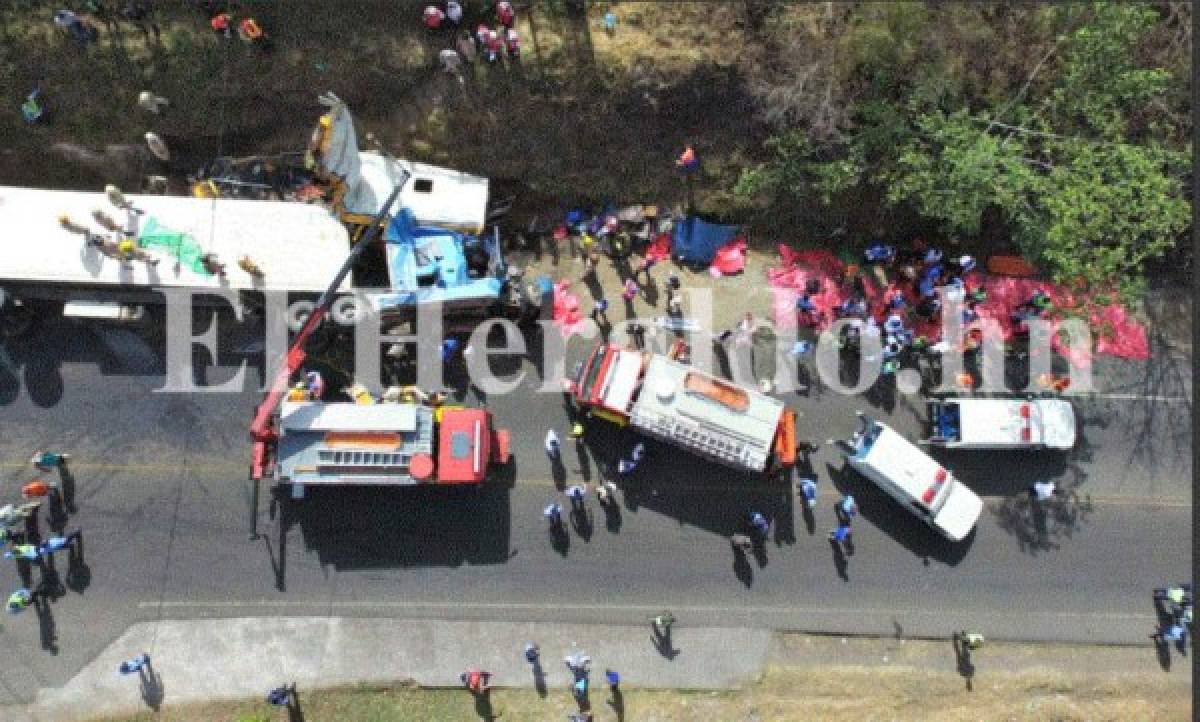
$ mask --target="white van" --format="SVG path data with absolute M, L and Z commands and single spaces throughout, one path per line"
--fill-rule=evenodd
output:
M 1076 443 L 1076 426 L 1074 410 L 1068 401 L 1057 399 L 952 398 L 929 402 L 929 437 L 921 443 L 948 448 L 991 449 L 1041 449 L 1070 450 Z
M 905 508 L 916 515 L 949 540 L 957 542 L 963 540 L 975 526 L 983 507 L 983 500 L 916 446 L 888 426 L 868 418 L 860 410 L 858 414 L 860 427 L 850 440 L 840 440 L 835 442 L 849 466 L 879 486 Z

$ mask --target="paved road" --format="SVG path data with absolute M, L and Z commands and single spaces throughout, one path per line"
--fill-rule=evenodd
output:
M 525 393 L 487 399 L 500 422 L 515 429 L 514 478 L 479 491 L 404 490 L 315 495 L 300 504 L 261 505 L 262 540 L 247 542 L 246 425 L 260 394 L 155 394 L 162 368 L 155 351 L 138 334 L 50 324 L 31 346 L 10 344 L 0 372 L 1 479 L 8 498 L 29 475 L 21 461 L 42 444 L 73 451 L 78 526 L 84 529 L 90 580 L 68 577 L 71 590 L 39 619 L 32 612 L 6 619 L 0 635 L 8 649 L 58 648 L 0 672 L 0 701 L 29 698 L 37 686 L 61 684 L 135 621 L 177 618 L 285 615 L 375 616 L 637 623 L 664 606 L 692 624 L 939 636 L 958 626 L 984 627 L 995 637 L 1141 643 L 1154 623 L 1147 590 L 1190 569 L 1190 410 L 1189 359 L 1166 355 L 1147 366 L 1114 363 L 1100 375 L 1121 384 L 1112 393 L 1164 397 L 1154 402 L 1121 396 L 1080 402 L 1085 443 L 1070 459 L 1041 455 L 955 455 L 946 459 L 967 483 L 990 497 L 988 511 L 969 543 L 950 549 L 820 452 L 813 463 L 826 494 L 811 527 L 786 488 L 735 475 L 653 445 L 637 477 L 624 486 L 620 519 L 608 520 L 597 510 L 589 538 L 575 530 L 565 551 L 550 547 L 539 511 L 554 493 L 555 473 L 539 447 L 546 426 L 566 427 L 560 395 Z M 917 415 L 902 398 L 888 414 L 863 401 L 828 394 L 795 398 L 804 433 L 817 438 L 844 435 L 853 428 L 853 408 L 874 409 L 907 434 L 917 433 Z M 856 527 L 856 552 L 839 571 L 826 540 L 835 486 L 855 492 L 864 517 Z M 752 507 L 776 520 L 764 559 L 736 565 L 725 540 Z M 598 427 L 590 429 L 586 465 L 568 454 L 566 475 L 579 479 L 620 454 L 632 441 Z M 1046 518 L 1035 518 L 1021 490 L 1038 475 L 1059 478 L 1075 495 Z M 0 585 L 12 587 L 16 574 L 0 566 Z M 229 374 L 225 367 L 208 374 L 215 383 Z

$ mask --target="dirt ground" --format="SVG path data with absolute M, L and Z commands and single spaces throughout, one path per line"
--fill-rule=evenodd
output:
M 619 712 L 607 690 L 598 685 L 591 700 L 597 722 L 623 719 L 640 722 L 761 722 L 805 720 L 828 722 L 896 721 L 901 722 L 966 722 L 974 720 L 1160 722 L 1191 720 L 1190 660 L 1183 659 L 1168 673 L 1158 668 L 1151 649 L 1049 645 L 989 644 L 973 654 L 974 675 L 969 686 L 946 641 L 869 640 L 787 635 L 776 642 L 768 668 L 759 680 L 743 689 L 717 692 L 622 689 Z M 299 691 L 305 719 L 358 721 L 445 720 L 497 719 L 504 720 L 563 720 L 575 707 L 567 690 L 551 690 L 545 699 L 526 689 L 494 689 L 489 705 L 478 705 L 463 690 L 424 690 L 400 683 L 391 687 Z M 106 721 L 240 722 L 287 719 L 285 712 L 267 710 L 259 699 L 176 708 Z

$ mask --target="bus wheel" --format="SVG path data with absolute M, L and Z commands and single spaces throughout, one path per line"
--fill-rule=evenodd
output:
M 34 308 L 18 299 L 10 297 L 7 302 L 0 311 L 0 336 L 7 338 L 16 338 L 27 334 L 33 326 L 35 318 Z

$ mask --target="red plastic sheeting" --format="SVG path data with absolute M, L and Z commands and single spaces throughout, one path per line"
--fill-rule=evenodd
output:
M 710 266 L 710 270 L 714 269 L 723 275 L 730 275 L 740 273 L 744 270 L 747 242 L 744 236 L 739 236 L 729 243 L 717 250 L 716 254 Z
M 990 321 L 997 324 L 1005 341 L 1013 335 L 1010 313 L 1040 289 L 1052 299 L 1056 312 L 1051 320 L 1052 328 L 1057 331 L 1058 321 L 1067 316 L 1063 311 L 1082 305 L 1089 308 L 1089 327 L 1096 345 L 1093 352 L 1141 361 L 1149 358 L 1149 346 L 1145 328 L 1111 297 L 1107 306 L 1096 303 L 1094 295 L 1082 303 L 1063 286 L 1031 279 L 1006 277 L 973 272 L 964 278 L 968 290 L 981 286 L 987 292 L 987 300 L 976 308 L 981 320 L 968 328 L 980 327 Z M 784 331 L 795 328 L 797 320 L 795 302 L 809 279 L 815 278 L 821 281 L 821 291 L 809 299 L 824 316 L 822 328 L 834 318 L 833 310 L 847 298 L 838 284 L 846 265 L 826 249 L 795 251 L 781 244 L 779 248 L 783 267 L 768 269 L 768 280 L 774 292 L 774 315 L 777 326 Z M 885 290 L 869 275 L 863 279 L 870 311 L 881 323 L 889 315 L 884 304 L 893 292 L 902 292 L 911 309 L 918 300 L 909 283 L 891 283 Z M 1090 363 L 1092 349 L 1069 349 L 1056 333 L 1052 340 L 1053 348 L 1078 367 Z M 913 330 L 934 342 L 940 339 L 941 324 L 918 323 Z
M 671 240 L 671 233 L 660 233 L 649 243 L 644 253 L 644 257 L 655 261 L 662 261 L 670 258 Z
M 560 330 L 565 338 L 581 332 L 587 321 L 584 317 L 580 308 L 580 302 L 579 297 L 569 291 L 570 281 L 564 279 L 555 284 L 553 296 L 553 321 Z

